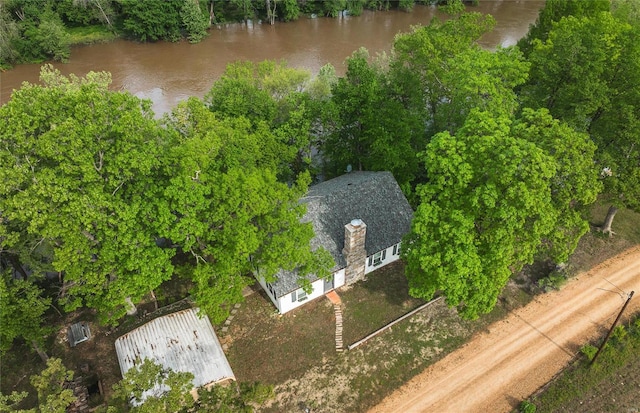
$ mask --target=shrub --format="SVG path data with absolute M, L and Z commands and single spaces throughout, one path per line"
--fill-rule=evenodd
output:
M 525 400 L 520 403 L 518 409 L 519 413 L 535 413 L 537 409 L 536 405 L 531 402 Z
M 560 270 L 555 270 L 550 273 L 547 277 L 543 278 L 538 281 L 538 286 L 546 292 L 553 290 L 558 290 L 564 285 L 567 280 L 567 278 L 564 272 Z
M 589 361 L 593 360 L 593 358 L 599 349 L 593 345 L 587 344 L 583 346 L 582 347 L 580 351 L 583 354 L 587 357 Z

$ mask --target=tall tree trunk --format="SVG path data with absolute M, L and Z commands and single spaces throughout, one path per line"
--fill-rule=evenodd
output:
M 32 345 L 35 350 L 45 364 L 46 364 L 49 359 L 48 355 L 40 348 L 36 341 L 32 341 Z
M 135 315 L 137 312 L 137 308 L 130 297 L 126 297 L 125 299 L 125 303 L 127 315 Z
M 158 303 L 157 298 L 153 290 L 150 290 L 150 293 L 152 298 L 154 302 L 154 306 L 155 310 L 158 310 Z
M 211 26 L 215 20 L 214 7 L 214 0 L 211 0 L 210 4 L 209 13 L 210 18 L 209 19 L 209 26 Z
M 109 28 L 112 32 L 115 32 L 113 28 L 112 24 L 108 16 L 100 3 L 100 0 L 95 0 L 95 2 L 94 2 L 101 13 L 103 18 L 106 22 Z
M 275 24 L 277 0 L 269 0 L 265 0 L 268 18 L 271 26 Z M 271 7 L 272 3 L 271 2 L 273 1 L 273 8 Z
M 613 205 L 611 205 L 609 209 L 603 225 L 601 229 L 603 233 L 607 234 L 610 236 L 614 234 L 614 233 L 611 228 L 612 222 L 617 212 L 618 212 L 618 208 Z
M 16 272 L 18 272 L 23 279 L 27 281 L 28 275 L 22 265 L 18 256 L 14 254 L 10 253 L 6 253 L 7 260 Z

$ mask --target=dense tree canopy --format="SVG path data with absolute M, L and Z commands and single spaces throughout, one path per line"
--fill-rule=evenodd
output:
M 420 128 L 407 110 L 396 97 L 388 75 L 383 68 L 383 61 L 369 63 L 369 56 L 366 49 L 360 49 L 347 59 L 347 73 L 332 87 L 332 98 L 330 104 L 334 115 L 325 124 L 327 135 L 322 142 L 325 171 L 331 176 L 343 174 L 349 164 L 356 170 L 386 170 L 392 172 L 401 185 L 409 183 L 413 178 L 418 163 L 412 144 L 416 140 Z
M 249 121 L 253 130 L 259 130 L 262 142 L 262 150 L 269 154 L 277 164 L 277 171 L 280 179 L 289 181 L 294 180 L 297 174 L 309 170 L 312 166 L 311 154 L 319 134 L 317 128 L 325 110 L 326 99 L 329 93 L 326 89 L 327 82 L 331 82 L 331 68 L 327 67 L 324 71 L 326 75 L 311 80 L 311 74 L 307 70 L 288 68 L 285 62 L 264 61 L 260 63 L 244 62 L 237 62 L 229 64 L 220 79 L 216 81 L 204 99 L 211 111 L 224 118 L 244 118 Z
M 610 13 L 607 1 L 549 1 L 524 42 L 525 55 L 516 47 L 485 51 L 476 41 L 496 23 L 490 16 L 462 12 L 459 2 L 450 2 L 456 16 L 397 35 L 391 55 L 372 59 L 363 48 L 346 60 L 346 75 L 338 79 L 332 66 L 325 66 L 317 77 L 279 61 L 231 63 L 203 101 L 191 97 L 159 121 L 153 118 L 149 103 L 127 93 L 110 91 L 108 73 L 89 73 L 86 78 L 66 77 L 46 66 L 42 72 L 43 86 L 25 84 L 0 111 L 0 248 L 3 270 L 0 280 L 0 352 L 8 350 L 16 337 L 37 344 L 47 331 L 41 327 L 44 312 L 55 300 L 70 310 L 85 307 L 96 309 L 105 321 L 116 323 L 124 313 L 128 299 L 136 303 L 173 276 L 185 282 L 194 301 L 215 323 L 224 320 L 254 272 L 271 281 L 280 269 L 297 270 L 302 285 L 308 288 L 307 274 L 326 276 L 333 263 L 326 250 L 311 251 L 312 225 L 299 222 L 306 210 L 299 202 L 317 171 L 326 176 L 342 174 L 349 164 L 355 169 L 391 171 L 417 207 L 412 227 L 403 244 L 411 295 L 429 299 L 438 291 L 468 319 L 491 310 L 510 276 L 536 257 L 565 262 L 588 227 L 584 212 L 602 190 L 614 204 L 640 209 L 640 37 L 638 9 L 628 0 L 618 0 Z M 283 20 L 295 19 L 302 13 L 335 14 L 347 8 L 357 13 L 363 7 L 388 8 L 390 1 L 248 1 L 218 2 L 175 0 L 169 2 L 0 0 L 0 65 L 32 49 L 33 58 L 65 57 L 63 25 L 101 22 L 148 40 L 175 40 L 186 34 L 192 42 L 204 35 L 208 11 L 218 22 L 231 15 L 252 18 L 267 9 Z M 143 391 L 162 381 L 173 390 L 135 408 L 141 411 L 179 410 L 193 405 L 184 397 L 192 380 L 146 362 L 122 381 L 116 392 L 124 406 L 132 393 L 140 402 Z M 43 388 L 41 403 L 68 403 L 68 393 L 44 387 L 45 380 L 58 384 L 66 370 L 60 365 L 33 383 Z M 202 411 L 244 405 L 244 401 L 230 401 L 225 391 L 203 393 Z M 62 279 L 57 295 L 45 297 L 40 285 L 46 277 Z M 1 409 L 24 395 L 0 396 Z M 323 171 L 314 170 L 313 155 L 324 159 Z M 401 7 L 410 8 L 413 1 L 401 1 Z
M 549 117 L 545 112 L 526 111 L 524 118 L 514 124 L 504 115 L 495 117 L 488 113 L 474 110 L 454 136 L 447 132 L 437 133 L 421 156 L 429 180 L 415 189 L 419 202 L 410 233 L 404 241 L 403 255 L 407 262 L 407 272 L 411 295 L 428 299 L 439 290 L 445 295 L 449 304 L 458 306 L 463 317 L 474 318 L 491 310 L 510 276 L 527 263 L 531 263 L 546 241 L 550 243 L 554 258 L 565 259 L 574 249 L 578 239 L 585 231 L 585 222 L 574 209 L 577 203 L 594 201 L 597 191 L 597 176 L 593 170 L 593 146 L 587 139 Z
M 293 186 L 277 181 L 277 147 L 270 149 L 272 134 L 263 130 L 252 131 L 250 122 L 243 118 L 219 119 L 198 99 L 190 99 L 174 110 L 167 123 L 176 133 L 173 148 L 168 152 L 165 171 L 167 183 L 163 196 L 167 201 L 163 213 L 167 218 L 166 236 L 181 247 L 182 251 L 191 255 L 194 264 L 193 277 L 196 286 L 193 293 L 198 304 L 216 321 L 224 319 L 225 313 L 216 312 L 222 302 L 235 302 L 241 298 L 241 290 L 249 281 L 244 277 L 255 269 L 270 280 L 280 268 L 291 269 L 298 268 L 302 276 L 312 273 L 325 276 L 332 263 L 325 250 L 312 254 L 308 245 L 314 233 L 310 225 L 298 222 L 304 213 L 304 207 L 297 202 L 308 186 L 308 175 L 303 174 Z
M 136 300 L 171 276 L 172 268 L 169 259 L 173 252 L 157 248 L 157 214 L 154 199 L 145 197 L 158 182 L 153 176 L 159 165 L 158 156 L 165 133 L 153 118 L 148 102 L 142 102 L 128 93 L 108 91 L 110 76 L 104 73 L 89 73 L 86 79 L 66 78 L 45 65 L 42 74 L 43 87 L 27 84 L 13 94 L 12 100 L 0 108 L 0 157 L 2 165 L 0 176 L 4 184 L 0 190 L 0 203 L 6 234 L 0 241 L 2 249 L 14 254 L 30 269 L 55 271 L 63 274 L 64 284 L 61 300 L 69 310 L 85 305 L 99 310 L 103 316 L 113 320 L 124 314 L 124 298 L 131 297 Z M 33 254 L 44 248 L 49 254 Z
M 564 17 L 573 16 L 578 18 L 593 15 L 603 11 L 609 11 L 610 7 L 610 0 L 546 0 L 545 4 L 541 10 L 535 23 L 531 25 L 527 34 L 519 40 L 517 44 L 521 51 L 527 56 L 533 51 L 535 41 L 546 41 L 554 25 Z
M 544 109 L 535 111 L 529 108 L 525 108 L 520 118 L 513 124 L 512 133 L 515 138 L 531 142 L 551 156 L 556 163 L 556 173 L 550 183 L 552 205 L 558 214 L 554 230 L 545 240 L 541 247 L 555 263 L 565 263 L 577 246 L 578 241 L 589 229 L 586 207 L 592 204 L 602 190 L 599 171 L 594 161 L 596 146 L 586 133 L 577 132 L 568 125 L 555 119 Z
M 545 107 L 555 117 L 568 123 L 577 130 L 587 132 L 598 147 L 596 156 L 605 186 L 605 191 L 614 206 L 625 206 L 634 209 L 640 208 L 640 99 L 640 26 L 627 23 L 630 11 L 620 8 L 615 16 L 608 12 L 601 12 L 588 17 L 566 17 L 554 25 L 545 42 L 536 40 L 530 58 L 532 66 L 530 80 L 521 93 L 525 104 L 532 107 Z
M 66 78 L 46 67 L 41 75 L 45 86 L 24 85 L 0 111 L 0 150 L 2 186 L 0 204 L 3 219 L 0 241 L 3 253 L 15 258 L 16 271 L 22 270 L 22 263 L 37 278 L 54 270 L 64 278 L 60 299 L 68 311 L 84 306 L 97 309 L 105 321 L 115 322 L 125 313 L 127 300 L 136 302 L 174 274 L 174 270 L 195 285 L 191 293 L 198 304 L 217 323 L 228 315 L 228 305 L 242 300 L 241 292 L 253 270 L 271 279 L 280 268 L 299 271 L 302 278 L 311 272 L 324 277 L 332 264 L 327 251 L 311 252 L 309 242 L 313 235 L 312 225 L 299 223 L 305 208 L 297 203 L 309 184 L 309 175 L 303 172 L 287 185 L 276 178 L 288 145 L 261 122 L 255 125 L 244 117 L 220 118 L 195 97 L 178 106 L 161 127 L 148 108 L 148 103 L 126 93 L 108 91 L 109 75 L 89 73 L 86 79 Z M 174 265 L 172 258 L 178 251 L 181 255 Z
M 36 342 L 36 344 L 42 344 L 48 332 L 47 328 L 43 326 L 43 315 L 52 301 L 42 296 L 42 290 L 35 284 L 26 280 L 14 279 L 9 270 L 4 270 L 0 275 L 0 356 L 11 348 L 14 340 L 19 337 L 29 342 Z
M 424 123 L 428 124 L 427 137 L 446 130 L 453 134 L 461 125 L 473 107 L 499 115 L 513 113 L 517 107 L 513 88 L 525 81 L 528 68 L 517 49 L 513 48 L 502 49 L 492 52 L 482 49 L 476 41 L 494 27 L 495 21 L 492 16 L 478 13 L 463 13 L 446 21 L 435 19 L 428 25 L 416 28 L 410 33 L 398 35 L 394 43 L 394 57 L 391 63 L 394 79 L 402 89 L 402 94 L 422 111 Z

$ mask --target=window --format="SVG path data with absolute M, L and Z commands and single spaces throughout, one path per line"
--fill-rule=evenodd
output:
M 299 302 L 303 301 L 307 299 L 307 293 L 302 289 L 300 289 L 291 293 L 292 302 Z
M 272 297 L 276 298 L 276 295 L 275 290 L 272 284 L 268 282 L 267 281 L 266 285 L 268 289 L 272 296 Z
M 400 243 L 394 245 L 393 250 L 393 255 L 400 255 Z
M 376 253 L 369 259 L 370 265 L 377 266 L 381 264 L 384 260 L 386 257 L 386 250 L 383 250 Z

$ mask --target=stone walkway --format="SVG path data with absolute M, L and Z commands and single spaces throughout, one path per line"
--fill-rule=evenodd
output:
M 337 352 L 341 352 L 344 350 L 343 337 L 342 339 L 343 324 L 342 326 L 343 321 L 342 317 L 341 300 L 335 290 L 333 290 L 326 294 L 326 296 L 330 301 L 333 304 L 336 321 L 335 342 Z

